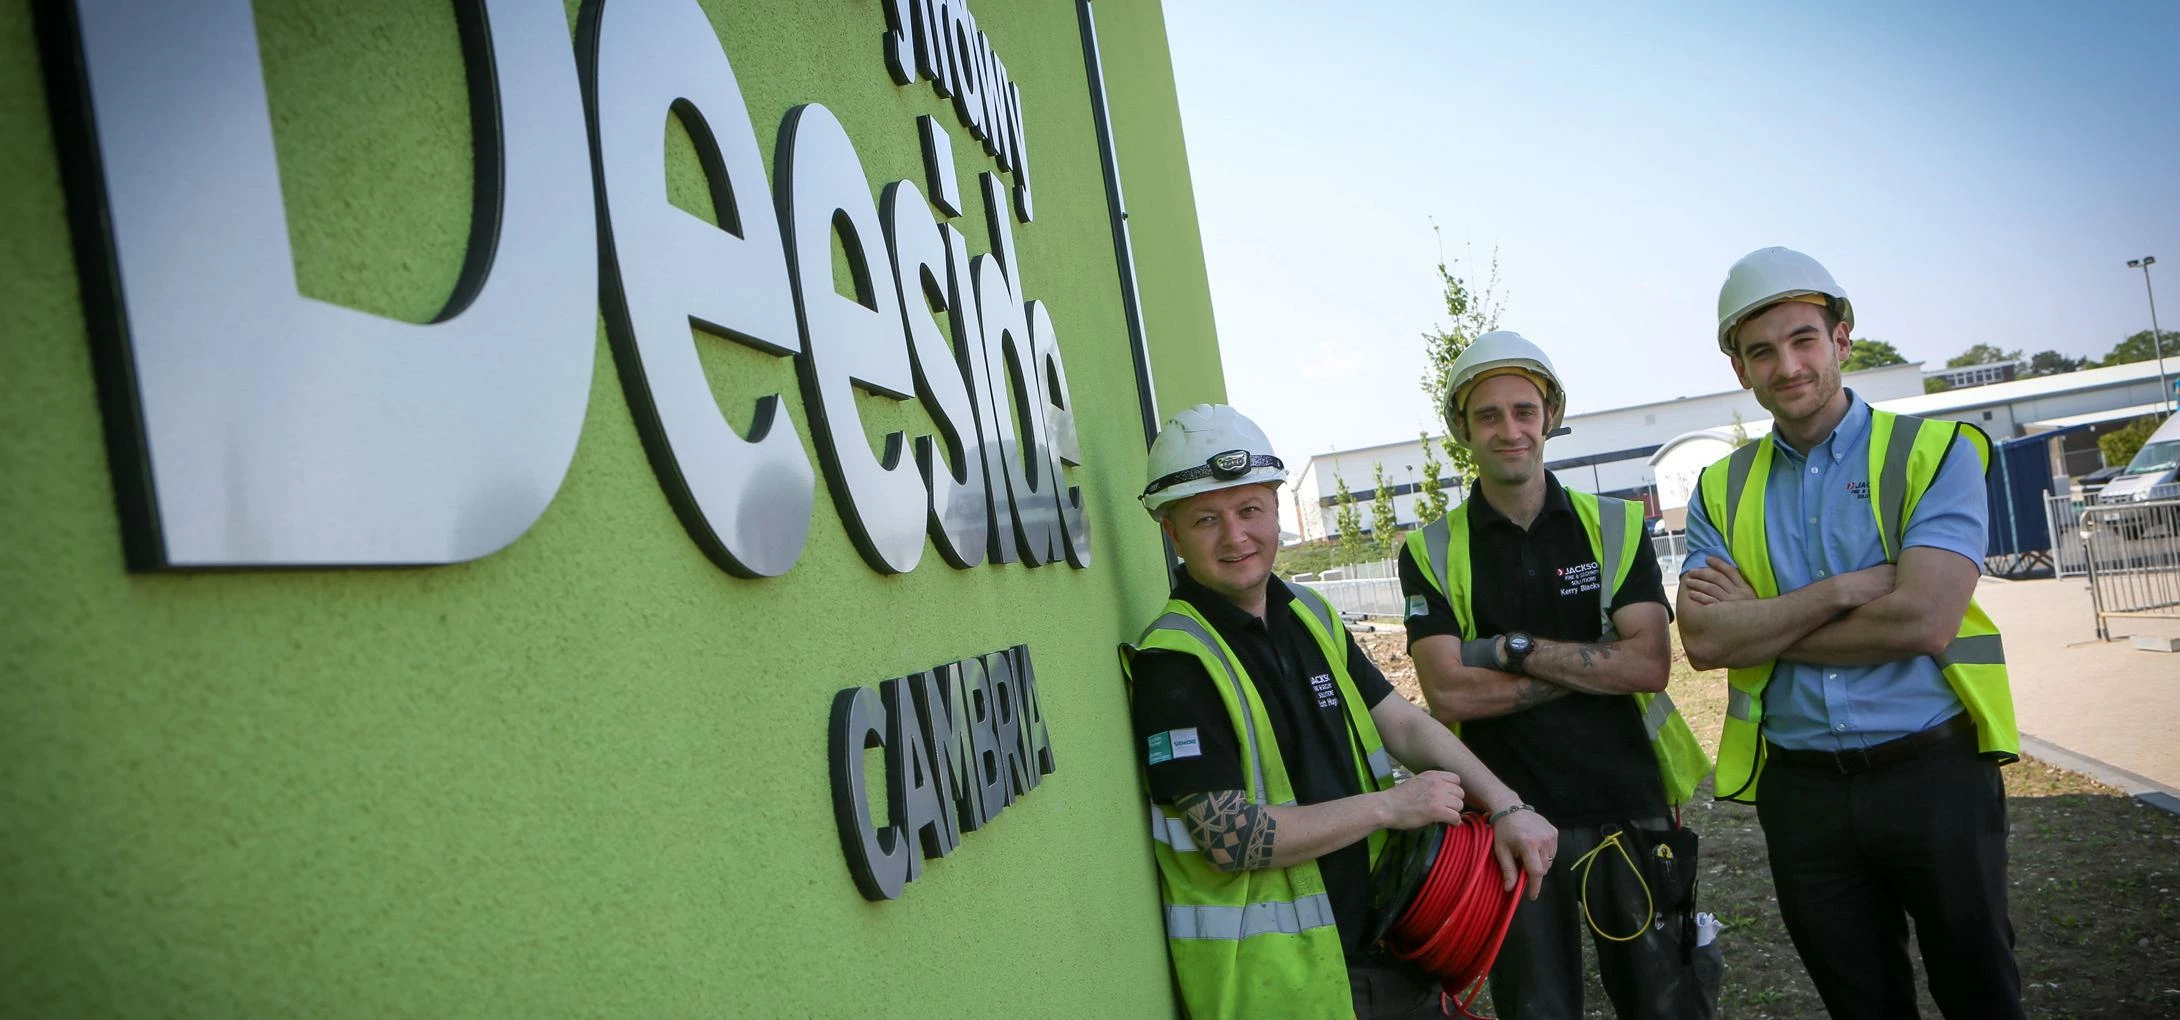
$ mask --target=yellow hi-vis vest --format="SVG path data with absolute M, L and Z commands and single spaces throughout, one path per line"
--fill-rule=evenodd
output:
M 1610 582 L 1600 590 L 1601 642 L 1617 639 L 1610 607 L 1638 555 L 1645 555 L 1642 504 L 1565 488 L 1600 565 L 1600 578 Z M 1427 578 L 1451 606 L 1464 634 L 1477 634 L 1471 601 L 1472 579 L 1467 508 L 1464 503 L 1406 538 L 1407 547 Z M 1686 803 L 1712 764 L 1667 693 L 1631 693 L 1658 765 L 1667 802 L 1675 806 Z
M 1154 853 L 1160 873 L 1170 954 L 1188 1015 L 1199 1020 L 1285 1016 L 1320 1018 L 1354 1015 L 1343 948 L 1323 879 L 1314 860 L 1283 868 L 1226 872 L 1212 865 L 1191 839 L 1181 811 L 1151 802 L 1149 814 Z M 1201 663 L 1221 697 L 1237 739 L 1248 800 L 1257 805 L 1293 805 L 1297 802 L 1266 707 L 1236 656 L 1211 625 L 1186 602 L 1174 598 L 1134 645 L 1121 645 L 1122 667 L 1132 686 L 1131 660 L 1140 651 L 1159 650 L 1190 654 Z M 1292 609 L 1322 650 L 1358 742 L 1352 761 L 1362 791 L 1380 791 L 1394 786 L 1393 763 L 1347 669 L 1347 630 L 1330 605 L 1316 592 L 1294 584 Z M 1368 859 L 1374 868 L 1386 839 L 1379 831 L 1368 838 Z M 1306 684 L 1307 677 L 1279 679 Z
M 1887 562 L 1898 562 L 1904 528 L 1956 440 L 1967 436 L 1987 471 L 1990 454 L 1989 438 L 1977 427 L 1872 410 L 1869 450 L 1870 505 L 1876 517 Z M 1726 540 L 1731 559 L 1759 597 L 1776 597 L 1779 593 L 1770 557 L 1765 520 L 1767 482 L 1774 458 L 1774 441 L 1769 437 L 1748 443 L 1704 470 L 1698 487 L 1707 515 Z M 1977 726 L 1981 754 L 2004 763 L 2019 758 L 2019 742 L 2000 633 L 1987 614 L 1972 599 L 1953 641 L 1936 659 L 1942 674 Z M 1722 731 L 1715 787 L 1720 798 L 1754 804 L 1765 753 L 1761 734 L 1764 692 L 1776 660 L 1729 671 L 1728 713 Z

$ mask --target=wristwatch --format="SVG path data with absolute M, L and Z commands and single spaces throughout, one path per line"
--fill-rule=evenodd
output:
M 1527 632 L 1515 631 L 1504 634 L 1504 647 L 1505 671 L 1520 674 L 1525 673 L 1524 666 L 1525 658 L 1534 650 L 1534 640 Z

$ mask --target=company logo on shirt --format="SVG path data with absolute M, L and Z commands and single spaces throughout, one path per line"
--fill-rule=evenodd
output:
M 1180 758 L 1201 756 L 1199 733 L 1197 728 L 1190 727 L 1153 734 L 1148 739 L 1148 763 L 1154 765 Z
M 1870 484 L 1867 480 L 1857 482 L 1847 482 L 1846 487 L 1850 495 L 1859 500 L 1866 502 L 1870 499 Z
M 1410 618 L 1428 616 L 1428 606 L 1427 599 L 1422 595 L 1411 595 L 1406 602 L 1406 616 Z
M 1311 687 L 1316 696 L 1318 705 L 1322 709 L 1339 707 L 1340 703 L 1337 687 L 1329 674 L 1319 674 L 1311 678 Z
M 1600 577 L 1600 565 L 1596 560 L 1582 564 L 1558 568 L 1555 572 L 1559 579 L 1561 587 L 1558 594 L 1562 597 L 1568 597 L 1587 592 L 1596 591 L 1601 588 Z

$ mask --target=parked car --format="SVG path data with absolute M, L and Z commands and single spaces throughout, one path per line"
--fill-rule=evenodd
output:
M 2136 503 L 2180 497 L 2180 415 L 2168 417 L 2120 473 L 2104 486 L 2097 496 L 2099 504 Z M 2169 524 L 2173 513 L 2168 507 L 2164 514 L 2144 513 L 2106 516 L 2127 539 L 2138 538 L 2143 532 L 2160 524 Z

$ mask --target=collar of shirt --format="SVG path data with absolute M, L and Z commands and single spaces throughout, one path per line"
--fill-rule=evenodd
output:
M 1266 578 L 1266 618 L 1262 620 L 1244 610 L 1220 594 L 1197 582 L 1185 569 L 1178 571 L 1178 579 L 1172 591 L 1173 597 L 1189 603 L 1219 631 L 1227 633 L 1249 632 L 1262 634 L 1268 632 L 1267 621 L 1275 618 L 1274 611 L 1283 609 L 1295 596 L 1275 574 Z
M 1472 529 L 1479 531 L 1496 526 L 1515 527 L 1509 519 L 1483 497 L 1480 481 L 1473 483 L 1465 503 Z M 1573 515 L 1572 504 L 1556 475 L 1545 470 L 1546 490 L 1542 507 L 1537 519 L 1532 526 L 1555 514 Z
M 1810 456 L 1823 455 L 1835 464 L 1859 449 L 1865 449 L 1863 442 L 1869 432 L 1872 416 L 1870 407 L 1850 388 L 1845 391 L 1849 400 L 1849 405 L 1843 418 L 1831 435 L 1812 449 Z M 1791 463 L 1805 463 L 1808 458 L 1793 448 L 1783 437 L 1775 425 L 1770 437 L 1776 452 L 1785 455 Z

